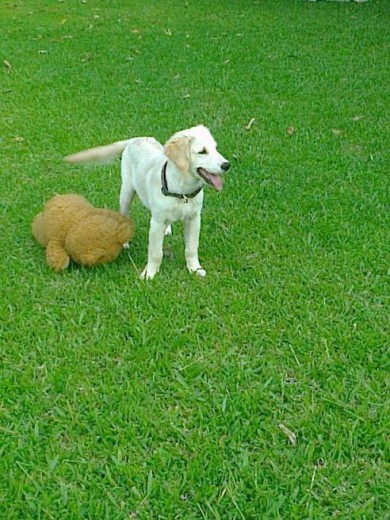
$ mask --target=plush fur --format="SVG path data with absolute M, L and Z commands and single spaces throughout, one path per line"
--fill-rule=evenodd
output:
M 222 175 L 230 168 L 230 163 L 218 152 L 216 143 L 209 130 L 201 125 L 175 133 L 163 147 L 155 138 L 147 137 L 134 138 L 79 152 L 65 158 L 67 162 L 83 164 L 99 164 L 106 163 L 122 155 L 121 171 L 122 177 L 122 184 L 120 196 L 120 205 L 121 213 L 127 215 L 135 192 L 151 213 L 149 236 L 148 259 L 147 264 L 141 275 L 142 278 L 152 279 L 159 270 L 162 259 L 164 234 L 170 234 L 172 222 L 182 221 L 184 229 L 186 262 L 188 270 L 204 277 L 206 273 L 198 260 L 198 249 L 200 229 L 200 218 L 203 201 L 203 189 L 193 198 L 176 198 L 162 194 L 161 171 L 166 162 L 166 175 L 169 191 L 183 195 L 190 194 L 204 186 L 209 185 L 218 191 L 222 190 Z
M 56 272 L 68 267 L 71 260 L 79 264 L 91 266 L 112 261 L 117 257 L 123 245 L 132 239 L 134 232 L 134 226 L 132 221 L 127 217 L 117 212 L 105 209 L 99 209 L 92 206 L 83 196 L 72 194 L 55 196 L 45 205 L 44 210 L 35 217 L 32 224 L 32 233 L 37 241 L 46 249 L 46 256 L 47 262 Z

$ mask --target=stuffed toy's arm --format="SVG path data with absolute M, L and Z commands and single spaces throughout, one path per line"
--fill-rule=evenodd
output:
M 68 267 L 70 262 L 70 258 L 65 249 L 62 242 L 57 239 L 51 239 L 48 244 L 46 250 L 46 258 L 48 265 L 54 269 L 55 271 L 59 271 Z

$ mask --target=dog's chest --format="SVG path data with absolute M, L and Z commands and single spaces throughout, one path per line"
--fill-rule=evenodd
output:
M 202 207 L 202 203 L 195 200 L 188 199 L 187 203 L 186 201 L 179 199 L 171 201 L 169 210 L 167 213 L 167 217 L 170 223 L 177 221 L 185 220 L 193 218 L 195 215 L 200 213 Z

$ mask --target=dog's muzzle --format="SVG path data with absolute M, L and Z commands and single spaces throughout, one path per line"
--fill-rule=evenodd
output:
M 214 174 L 201 167 L 200 166 L 197 170 L 198 175 L 209 185 L 216 189 L 217 191 L 221 191 L 223 186 L 221 175 Z M 230 168 L 230 164 L 228 161 L 226 161 L 220 165 L 220 167 L 224 174 Z

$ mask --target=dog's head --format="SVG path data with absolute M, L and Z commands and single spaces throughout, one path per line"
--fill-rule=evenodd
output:
M 200 125 L 177 133 L 172 136 L 165 145 L 165 153 L 168 158 L 175 163 L 178 169 L 183 173 L 188 173 L 199 179 L 205 184 L 210 185 L 220 192 L 222 189 L 222 181 L 221 176 L 230 168 L 230 164 L 217 150 L 217 145 L 209 130 L 205 127 Z

